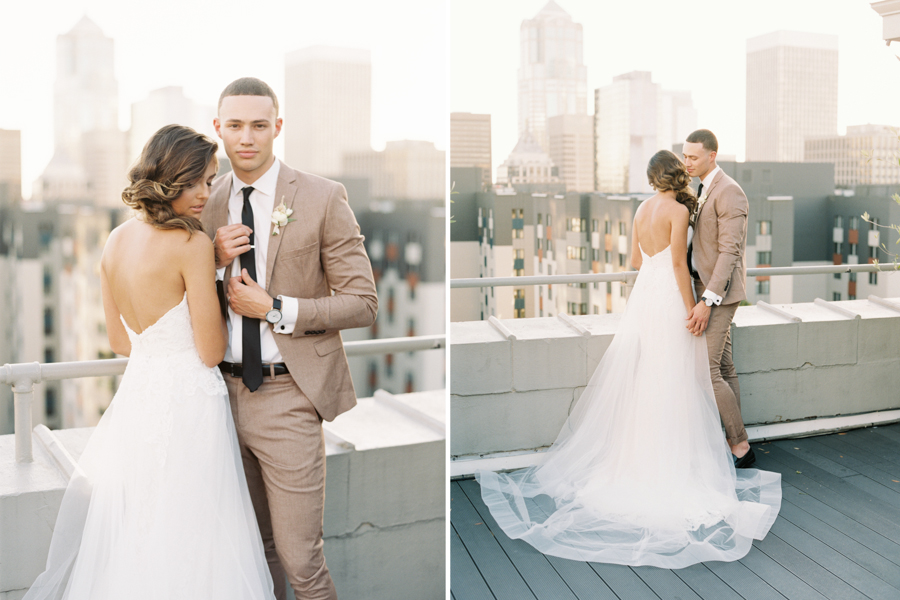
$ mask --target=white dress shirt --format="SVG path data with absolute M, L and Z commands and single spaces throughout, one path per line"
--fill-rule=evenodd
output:
M 265 289 L 267 280 L 266 265 L 271 226 L 271 216 L 275 207 L 275 191 L 281 162 L 276 159 L 270 169 L 252 184 L 253 189 L 249 200 L 253 210 L 254 222 L 254 240 L 257 283 Z M 242 316 L 234 312 L 229 305 L 227 323 L 229 341 L 224 360 L 228 362 L 242 363 Z M 275 342 L 273 327 L 263 319 L 260 323 L 261 357 L 263 363 L 273 363 L 284 362 Z M 232 172 L 232 184 L 228 204 L 228 224 L 242 223 L 241 215 L 244 201 L 242 189 L 250 185 L 243 182 Z M 278 296 L 282 301 L 282 318 L 274 327 L 274 332 L 281 334 L 291 334 L 296 323 L 299 303 L 295 298 Z M 230 266 L 230 277 L 241 277 L 241 260 L 246 254 L 236 258 Z M 217 270 L 217 278 L 221 280 L 225 279 L 226 267 Z
M 709 172 L 705 177 L 701 179 L 701 185 L 708 190 L 708 188 L 721 168 L 717 164 L 716 168 Z M 709 290 L 705 290 L 702 297 L 705 298 L 711 299 L 716 306 L 721 305 L 723 298 L 717 294 Z M 694 254 L 692 254 L 691 258 L 693 270 L 698 273 Z

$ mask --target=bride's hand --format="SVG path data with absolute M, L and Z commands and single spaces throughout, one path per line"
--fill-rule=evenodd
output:
M 272 308 L 273 300 L 266 290 L 253 280 L 246 269 L 242 269 L 240 277 L 231 277 L 228 283 L 227 292 L 228 303 L 234 312 L 240 315 L 253 318 L 264 319 L 267 312 Z
M 693 335 L 698 336 L 704 332 L 708 325 L 711 308 L 702 301 L 696 304 L 687 316 L 687 328 Z

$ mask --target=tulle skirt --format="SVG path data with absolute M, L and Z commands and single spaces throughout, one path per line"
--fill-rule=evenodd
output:
M 117 394 L 91 436 L 63 498 L 52 540 L 46 570 L 34 583 L 24 599 L 114 600 L 205 599 L 263 600 L 273 598 L 273 587 L 244 474 L 227 394 L 220 373 L 199 363 L 195 352 L 181 360 L 170 355 L 156 365 L 133 356 Z
M 777 516 L 781 501 L 780 474 L 751 469 L 735 470 L 721 426 L 710 377 L 705 337 L 693 337 L 685 328 L 686 313 L 678 291 L 668 249 L 652 257 L 646 257 L 616 335 L 558 437 L 540 466 L 505 474 L 482 471 L 476 473 L 485 503 L 508 536 L 523 539 L 545 554 L 586 561 L 678 568 L 709 560 L 732 561 L 747 555 L 754 539 L 763 539 Z

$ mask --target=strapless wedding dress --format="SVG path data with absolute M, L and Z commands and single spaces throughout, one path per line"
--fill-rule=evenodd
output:
M 218 369 L 204 366 L 196 349 L 186 297 L 140 335 L 124 324 L 132 344 L 131 356 L 117 393 L 91 436 L 64 495 L 51 542 L 46 571 L 36 580 L 23 600 L 51 599 L 84 600 L 160 599 L 259 600 L 274 598 L 272 582 L 245 479 L 225 383 Z
M 733 561 L 748 554 L 753 539 L 763 539 L 773 523 L 782 504 L 780 474 L 752 469 L 735 470 L 721 426 L 710 378 L 706 340 L 692 335 L 686 329 L 686 313 L 674 273 L 669 247 L 651 257 L 642 252 L 643 263 L 614 339 L 541 466 L 504 474 L 482 471 L 476 474 L 486 506 L 509 537 L 523 539 L 543 553 L 575 560 L 679 568 L 705 561 Z

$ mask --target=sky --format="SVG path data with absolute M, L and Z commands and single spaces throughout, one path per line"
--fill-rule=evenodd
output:
M 837 35 L 839 48 L 838 133 L 845 134 L 847 125 L 873 123 L 900 126 L 900 43 L 887 47 L 882 37 L 882 19 L 865 0 L 756 0 L 747 3 L 728 0 L 694 0 L 686 3 L 667 0 L 556 0 L 584 29 L 584 58 L 588 80 L 588 113 L 593 114 L 593 90 L 611 83 L 614 76 L 636 70 L 651 72 L 653 80 L 667 90 L 691 90 L 699 126 L 716 132 L 720 154 L 743 160 L 745 140 L 746 39 L 779 30 L 802 31 Z M 533 18 L 547 0 L 452 0 L 450 7 L 450 111 L 492 114 L 492 160 L 495 170 L 507 157 L 517 142 L 517 71 L 519 63 L 519 29 L 523 20 Z
M 269 83 L 281 99 L 284 91 L 284 54 L 297 49 L 319 44 L 371 50 L 372 65 L 372 144 L 377 151 L 383 149 L 386 141 L 408 139 L 432 141 L 441 149 L 447 148 L 447 5 L 441 1 L 419 0 L 316 0 L 218 0 L 214 3 L 197 0 L 159 0 L 139 3 L 128 0 L 43 0 L 36 2 L 4 2 L 3 31 L 0 40 L 0 128 L 22 130 L 23 197 L 29 198 L 31 186 L 53 155 L 53 91 L 56 38 L 69 30 L 86 14 L 115 42 L 115 71 L 119 86 L 119 124 L 124 131 L 130 126 L 131 103 L 147 98 L 148 92 L 166 86 L 183 86 L 186 96 L 202 104 L 215 105 L 222 88 L 240 76 L 255 76 Z M 283 140 L 276 140 L 275 152 L 283 156 Z

